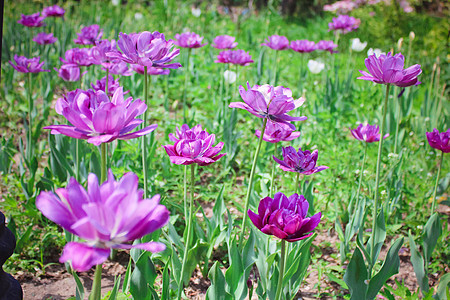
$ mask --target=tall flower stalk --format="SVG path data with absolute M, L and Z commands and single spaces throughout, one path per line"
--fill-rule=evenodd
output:
M 144 198 L 147 198 L 148 190 L 148 176 L 147 155 L 147 141 L 146 136 L 143 136 L 142 143 L 142 161 L 143 165 L 144 187 Z M 144 66 L 144 101 L 148 107 L 149 103 L 148 102 L 148 81 L 147 66 Z M 147 123 L 147 117 L 148 119 L 147 113 L 147 109 L 144 113 L 144 128 L 146 127 Z
M 286 242 L 283 238 L 280 242 L 281 246 L 281 255 L 279 265 L 279 275 L 277 288 L 275 298 L 275 300 L 280 300 L 281 298 L 281 293 L 283 289 L 283 282 L 285 265 L 286 247 Z
M 186 123 L 187 117 L 187 91 L 190 74 L 189 67 L 190 58 L 191 54 L 191 48 L 188 49 L 186 65 L 185 78 L 184 86 L 183 99 L 183 118 L 185 123 Z
M 438 172 L 436 178 L 435 186 L 434 188 L 432 204 L 431 211 L 431 216 L 434 212 L 436 207 L 436 199 L 437 189 L 439 181 L 441 170 L 443 162 L 444 153 L 442 151 L 440 159 L 438 166 Z

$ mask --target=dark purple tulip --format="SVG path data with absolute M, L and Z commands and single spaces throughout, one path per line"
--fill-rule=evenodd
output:
M 171 72 L 170 71 L 169 69 L 165 69 L 152 67 L 147 67 L 147 74 L 150 75 L 167 75 Z M 131 65 L 131 69 L 135 71 L 137 73 L 143 75 L 145 71 L 145 70 L 144 66 L 138 65 Z
M 312 52 L 317 49 L 317 44 L 316 46 L 315 42 L 306 40 L 297 40 L 295 41 L 291 41 L 290 46 L 291 49 L 297 52 L 302 53 L 307 53 Z
M 313 234 L 312 232 L 317 226 L 321 219 L 321 211 L 311 217 L 306 217 L 308 212 L 309 204 L 306 200 L 303 195 L 294 194 L 289 197 L 278 191 L 274 196 L 274 198 L 266 197 L 261 200 L 258 207 L 258 215 L 249 209 L 247 213 L 250 219 L 257 228 L 267 235 L 273 235 L 289 242 L 293 242 L 308 238 Z
M 378 142 L 380 139 L 379 128 L 377 125 L 373 125 L 365 124 L 367 125 L 360 124 L 356 129 L 352 129 L 350 128 L 352 135 L 358 140 L 369 143 Z M 382 138 L 384 139 L 388 137 L 389 133 Z
M 91 55 L 91 49 L 85 48 L 74 48 L 67 50 L 65 53 L 65 59 L 60 58 L 61 61 L 66 65 L 71 65 L 80 67 L 81 66 L 89 66 L 93 64 L 92 58 Z
M 251 55 L 243 50 L 225 50 L 227 51 L 223 51 L 217 56 L 217 60 L 215 60 L 215 63 L 229 63 L 237 65 L 246 66 L 254 62 L 252 59 Z
M 332 22 L 328 24 L 329 28 L 329 31 L 334 30 L 334 31 L 338 31 L 344 34 L 348 33 L 355 30 L 359 27 L 361 20 L 347 15 L 339 15 L 338 17 L 334 18 L 333 18 Z
M 284 50 L 289 48 L 289 41 L 285 36 L 273 35 L 271 36 L 270 36 L 260 45 L 269 47 L 274 50 Z
M 178 46 L 184 48 L 200 48 L 208 44 L 206 43 L 201 44 L 204 37 L 203 37 L 193 32 L 183 32 L 185 33 L 177 34 L 175 35 L 175 39 L 174 43 Z
M 106 54 L 112 58 L 117 58 L 122 60 L 127 63 L 134 64 L 138 64 L 143 66 L 176 69 L 182 66 L 178 63 L 170 63 L 179 53 L 179 49 L 170 50 L 173 46 L 173 40 L 167 40 L 166 42 L 164 35 L 156 31 L 152 33 L 147 31 L 143 32 L 138 34 L 132 34 L 128 35 L 123 33 L 118 34 L 120 37 L 117 43 L 122 52 L 116 51 L 111 51 Z
M 65 10 L 61 7 L 57 5 L 52 5 L 54 6 L 45 7 L 43 10 L 42 15 L 45 17 L 63 17 L 65 13 Z
M 304 103 L 305 99 L 301 97 L 296 100 L 293 99 L 291 90 L 282 86 L 273 87 L 273 86 L 266 84 L 261 86 L 257 85 L 251 87 L 247 81 L 247 92 L 243 86 L 239 87 L 240 96 L 245 102 L 233 102 L 228 106 L 231 108 L 239 108 L 244 109 L 256 116 L 260 118 L 268 118 L 270 121 L 285 124 L 295 131 L 295 126 L 289 122 L 292 121 L 303 121 L 308 118 L 304 116 L 300 117 L 293 117 L 286 114 L 290 111 L 299 107 Z
M 120 79 L 115 80 L 113 76 L 109 74 L 108 79 L 108 97 L 112 97 L 115 91 L 120 87 L 119 80 Z M 91 86 L 94 91 L 100 91 L 105 92 L 106 86 L 106 76 L 101 79 L 97 80 L 95 84 L 91 83 Z M 128 93 L 129 91 L 125 92 L 124 91 L 124 95 Z
M 78 38 L 74 39 L 74 43 L 82 45 L 95 45 L 96 42 L 100 40 L 103 34 L 103 30 L 100 29 L 99 25 L 95 24 L 88 26 L 82 28 L 80 33 L 77 33 L 77 37 Z
M 76 271 L 88 271 L 92 266 L 100 264 L 107 260 L 111 248 L 122 249 L 129 249 L 134 248 L 141 249 L 155 253 L 165 250 L 165 244 L 158 242 L 150 242 L 133 245 L 129 243 L 151 233 L 167 224 L 169 220 L 169 212 L 164 205 L 159 204 L 160 196 L 156 195 L 149 199 L 143 199 L 143 191 L 138 189 L 138 177 L 133 173 L 126 173 L 119 181 L 115 180 L 113 173 L 109 169 L 108 178 L 103 184 L 99 185 L 97 176 L 92 173 L 88 175 L 87 191 L 74 178 L 70 178 L 67 188 L 58 188 L 55 195 L 53 192 L 41 192 L 36 199 L 36 207 L 49 219 L 62 227 L 69 232 L 80 237 L 86 242 L 69 242 L 64 249 L 59 262 L 63 263 L 69 260 Z
M 78 66 L 74 65 L 67 65 L 63 64 L 60 68 L 61 69 L 54 68 L 54 70 L 58 72 L 58 76 L 61 78 L 65 81 L 72 82 L 79 81 L 80 77 L 86 73 L 80 74 L 80 69 Z
M 85 91 L 79 90 L 73 91 L 63 98 L 58 99 L 55 109 L 57 113 L 61 114 L 74 126 L 66 125 L 55 125 L 44 127 L 44 129 L 51 129 L 51 134 L 62 134 L 79 139 L 87 139 L 87 142 L 97 146 L 103 143 L 107 143 L 117 139 L 122 140 L 126 140 L 136 138 L 148 134 L 156 129 L 157 125 L 155 124 L 129 134 L 129 132 L 139 126 L 144 121 L 134 118 L 146 112 L 147 106 L 141 99 L 134 100 L 130 97 L 124 100 L 123 93 L 123 88 L 119 86 L 114 93 L 110 101 L 108 96 L 102 91 L 95 92 L 91 90 Z
M 316 167 L 318 156 L 318 151 L 314 150 L 312 154 L 309 150 L 302 151 L 299 147 L 298 153 L 293 146 L 282 147 L 283 160 L 280 160 L 273 155 L 273 159 L 280 164 L 280 168 L 285 171 L 300 173 L 308 175 L 322 171 L 330 167 L 324 166 L 320 166 Z
M 318 50 L 329 51 L 331 54 L 336 53 L 339 51 L 333 50 L 339 46 L 332 41 L 328 41 L 322 40 L 323 41 L 319 41 L 316 45 Z
M 272 143 L 277 143 L 283 141 L 291 141 L 299 137 L 301 133 L 297 131 L 293 131 L 290 127 L 282 123 L 268 122 L 265 129 L 264 133 L 263 140 Z M 261 131 L 256 129 L 255 134 L 260 139 Z
M 22 56 L 14 55 L 14 58 L 15 64 L 11 61 L 9 61 L 9 64 L 17 71 L 23 73 L 35 73 L 44 72 L 48 72 L 51 70 L 47 70 L 41 69 L 45 62 L 40 62 L 40 57 L 32 58 L 30 59 L 24 56 Z
M 17 23 L 21 24 L 27 27 L 41 27 L 46 25 L 43 21 L 45 18 L 45 16 L 40 16 L 40 12 L 29 15 L 27 15 L 21 14 L 21 18 Z
M 381 84 L 392 84 L 401 87 L 406 87 L 414 85 L 419 85 L 420 83 L 416 77 L 422 73 L 421 66 L 416 64 L 404 70 L 404 57 L 400 52 L 392 56 L 390 51 L 387 55 L 382 54 L 378 57 L 374 54 L 365 59 L 365 64 L 369 72 L 370 73 L 360 70 L 360 72 L 363 76 L 357 78 L 359 79 L 366 80 Z
M 440 132 L 435 128 L 432 132 L 426 132 L 426 135 L 429 145 L 434 148 L 440 150 L 444 153 L 450 153 L 450 129 L 449 129 L 445 132 L 438 133 Z
M 31 40 L 41 45 L 52 44 L 56 42 L 57 40 L 57 38 L 53 36 L 53 33 L 49 33 L 49 34 L 43 32 L 38 34 Z
M 177 129 L 176 135 L 170 134 L 168 138 L 176 144 L 172 145 L 165 145 L 163 146 L 169 156 L 172 163 L 182 165 L 190 165 L 196 163 L 201 166 L 209 165 L 215 162 L 226 154 L 226 153 L 219 154 L 225 144 L 221 142 L 214 146 L 215 138 L 214 134 L 208 134 L 204 129 L 203 131 L 201 125 L 197 125 L 191 129 L 189 129 L 188 125 L 184 124 L 181 129 Z
M 217 49 L 230 49 L 235 48 L 238 44 L 239 43 L 235 42 L 235 37 L 227 35 L 219 35 L 221 36 L 217 36 L 213 41 L 213 43 L 211 46 Z

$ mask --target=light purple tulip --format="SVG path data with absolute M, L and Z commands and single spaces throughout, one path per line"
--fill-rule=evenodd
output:
M 282 86 L 273 87 L 273 86 L 266 84 L 261 86 L 257 85 L 251 87 L 247 81 L 247 92 L 243 86 L 239 87 L 240 96 L 245 102 L 233 102 L 228 106 L 231 108 L 239 108 L 244 109 L 256 116 L 260 118 L 268 118 L 270 121 L 285 124 L 295 131 L 295 126 L 289 122 L 292 121 L 303 121 L 308 118 L 304 116 L 300 117 L 293 117 L 288 115 L 287 113 L 299 107 L 304 103 L 305 99 L 301 97 L 296 100 L 293 99 L 291 90 Z
M 92 266 L 100 264 L 107 260 L 110 253 L 110 248 L 123 249 L 137 248 L 155 253 L 165 250 L 165 244 L 158 242 L 150 242 L 132 245 L 128 243 L 151 233 L 167 224 L 169 219 L 169 212 L 164 205 L 159 204 L 160 196 L 156 195 L 149 199 L 142 199 L 143 191 L 138 189 L 138 177 L 133 173 L 127 173 L 117 182 L 110 169 L 107 181 L 100 185 L 97 176 L 92 173 L 88 175 L 87 191 L 74 178 L 70 178 L 67 188 L 58 188 L 55 195 L 53 192 L 41 192 L 36 199 L 36 206 L 46 217 L 71 233 L 80 237 L 86 242 L 69 242 L 65 247 L 59 262 L 63 263 L 70 261 L 74 270 L 82 272 L 89 270 Z
M 21 18 L 16 22 L 27 27 L 39 27 L 46 26 L 46 25 L 43 21 L 45 18 L 45 16 L 40 16 L 40 12 L 29 15 L 27 15 L 21 14 Z
M 416 64 L 404 70 L 404 56 L 400 53 L 395 54 L 393 57 L 390 51 L 387 55 L 382 54 L 378 57 L 374 54 L 365 59 L 365 64 L 369 72 L 370 73 L 360 70 L 360 72 L 363 76 L 357 78 L 359 79 L 366 80 L 381 84 L 390 84 L 402 87 L 406 87 L 414 85 L 419 85 L 420 83 L 417 78 L 422 72 L 420 65 Z
M 450 153 L 450 129 L 449 129 L 440 133 L 439 132 L 436 128 L 431 132 L 426 132 L 426 135 L 429 145 L 434 148 L 440 150 L 444 153 Z
M 110 41 L 106 39 L 102 39 L 104 40 L 98 41 L 96 42 L 94 47 L 91 50 L 90 54 L 92 63 L 96 65 L 101 65 L 108 70 L 113 61 L 121 61 L 117 59 L 111 59 L 107 54 L 105 54 L 111 51 L 117 50 L 116 43 L 115 39 Z
M 285 36 L 273 35 L 271 36 L 270 36 L 260 45 L 265 46 L 266 46 L 274 50 L 284 50 L 289 48 L 289 41 Z
M 128 66 L 128 64 L 122 61 L 120 61 L 116 60 L 111 63 L 109 67 L 109 73 L 117 75 L 125 76 L 129 76 L 132 75 L 132 71 Z M 102 67 L 102 70 L 106 71 L 106 68 Z
M 227 35 L 219 35 L 221 36 L 217 36 L 213 41 L 213 43 L 211 46 L 217 49 L 230 49 L 235 48 L 238 44 L 239 43 L 235 42 L 235 37 Z
M 289 242 L 295 242 L 310 237 L 313 233 L 312 231 L 316 228 L 321 219 L 321 212 L 307 218 L 307 213 L 310 205 L 303 195 L 294 194 L 289 197 L 278 191 L 274 196 L 274 198 L 266 197 L 261 200 L 258 207 L 258 215 L 249 209 L 247 213 L 250 219 L 257 228 L 267 235 L 273 235 Z
M 9 63 L 16 71 L 23 73 L 35 73 L 44 72 L 48 72 L 51 70 L 47 70 L 41 69 L 45 62 L 40 62 L 40 57 L 32 58 L 28 58 L 24 56 L 22 56 L 14 55 L 14 63 L 10 60 Z
M 150 75 L 167 75 L 170 73 L 170 69 L 166 69 L 151 67 L 147 67 L 147 74 Z M 137 73 L 143 75 L 145 70 L 144 66 L 138 65 L 131 65 L 131 69 Z
M 283 141 L 291 141 L 299 137 L 302 134 L 298 131 L 293 131 L 290 126 L 286 125 L 287 124 L 280 123 L 268 122 L 265 129 L 263 139 L 264 141 L 272 143 L 277 143 Z M 255 134 L 259 139 L 261 135 L 261 130 L 256 130 Z
M 57 5 L 52 5 L 54 6 L 44 7 L 42 14 L 44 17 L 63 17 L 65 13 L 65 10 L 61 7 Z
M 57 38 L 53 36 L 53 33 L 49 33 L 49 34 L 42 32 L 40 33 L 38 33 L 32 40 L 37 43 L 41 45 L 52 44 L 56 42 L 57 40 Z
M 185 33 L 177 34 L 175 35 L 175 39 L 174 43 L 178 46 L 184 48 L 199 48 L 203 47 L 208 44 L 206 43 L 201 44 L 204 37 L 203 37 L 193 32 L 183 32 Z
M 146 112 L 147 106 L 141 99 L 134 100 L 130 97 L 124 100 L 123 93 L 123 88 L 119 87 L 115 91 L 110 101 L 108 96 L 102 91 L 95 92 L 91 90 L 85 91 L 79 90 L 73 91 L 63 98 L 58 99 L 55 109 L 57 113 L 61 114 L 74 126 L 66 125 L 55 125 L 44 127 L 44 129 L 51 129 L 51 134 L 62 134 L 79 139 L 87 139 L 87 142 L 97 146 L 103 143 L 107 143 L 117 139 L 122 140 L 126 140 L 136 138 L 148 134 L 156 129 L 157 125 L 154 124 L 137 131 L 128 133 L 139 126 L 144 121 L 134 118 Z
M 315 51 L 317 48 L 317 44 L 316 46 L 315 42 L 307 40 L 297 40 L 295 41 L 291 41 L 290 46 L 291 49 L 297 52 L 302 53 L 309 53 Z
M 226 51 L 219 52 L 221 53 L 217 56 L 217 60 L 215 60 L 215 63 L 228 63 L 236 65 L 247 66 L 251 63 L 255 62 L 252 59 L 251 55 L 243 50 L 226 50 Z
M 82 76 L 88 71 L 83 72 L 83 74 L 80 74 L 80 69 L 78 66 L 70 64 L 70 65 L 63 64 L 60 68 L 61 69 L 54 68 L 54 70 L 59 74 L 57 75 L 65 81 L 71 82 L 75 82 L 80 80 L 80 76 Z
M 328 24 L 329 28 L 329 31 L 334 30 L 334 31 L 338 31 L 344 34 L 348 33 L 357 29 L 361 23 L 360 19 L 357 19 L 351 16 L 345 15 L 340 15 L 337 17 L 332 19 L 334 20 Z
M 92 58 L 91 55 L 91 49 L 85 48 L 74 48 L 67 50 L 65 53 L 65 59 L 61 58 L 60 59 L 63 64 L 68 65 L 79 66 L 77 67 L 84 66 L 89 66 L 93 64 Z
M 165 145 L 163 146 L 169 156 L 172 163 L 182 165 L 190 165 L 195 163 L 201 166 L 209 165 L 215 162 L 226 154 L 226 153 L 219 154 L 225 144 L 221 142 L 214 146 L 215 138 L 214 134 L 208 134 L 204 129 L 203 131 L 201 125 L 197 125 L 190 129 L 188 125 L 184 124 L 179 130 L 177 127 L 176 135 L 168 134 L 171 141 L 176 143 L 173 145 Z
M 80 33 L 77 33 L 77 38 L 73 40 L 76 44 L 85 45 L 95 45 L 96 42 L 100 40 L 103 34 L 103 30 L 100 29 L 99 25 L 95 24 L 88 26 L 82 28 Z
M 118 34 L 120 37 L 117 43 L 121 51 L 111 51 L 106 54 L 112 58 L 117 58 L 122 60 L 127 63 L 141 65 L 143 66 L 176 69 L 182 66 L 178 63 L 170 63 L 175 57 L 179 55 L 179 49 L 170 50 L 173 46 L 173 40 L 167 40 L 166 42 L 164 35 L 156 31 L 152 33 L 147 31 L 143 32 L 138 34 L 132 34 L 128 35 L 123 33 Z
M 332 41 L 328 41 L 322 40 L 317 43 L 317 48 L 318 50 L 329 51 L 331 54 L 336 53 L 339 51 L 333 50 L 339 46 Z
M 273 159 L 279 164 L 281 169 L 285 171 L 300 173 L 306 175 L 310 175 L 324 170 L 330 168 L 326 166 L 320 166 L 316 167 L 318 156 L 318 151 L 314 150 L 312 154 L 309 150 L 302 151 L 299 147 L 298 153 L 292 145 L 287 147 L 282 148 L 283 161 L 273 156 Z
M 115 91 L 120 87 L 119 80 L 120 79 L 115 80 L 113 76 L 109 74 L 108 79 L 108 97 L 112 97 Z M 106 86 L 106 76 L 101 79 L 97 80 L 95 84 L 91 83 L 91 86 L 94 91 L 100 91 L 105 92 Z M 128 91 L 127 91 L 123 93 L 124 95 L 130 92 Z
M 379 128 L 377 125 L 373 125 L 365 124 L 367 125 L 360 124 L 356 129 L 352 129 L 350 128 L 352 135 L 358 140 L 369 143 L 378 142 L 380 139 Z M 390 134 L 386 134 L 382 139 L 386 139 L 389 135 Z

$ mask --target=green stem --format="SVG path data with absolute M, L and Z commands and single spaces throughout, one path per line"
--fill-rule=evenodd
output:
M 105 182 L 106 181 L 107 173 L 107 167 L 106 158 L 107 160 L 106 153 L 106 143 L 102 143 L 101 146 L 101 183 Z
M 283 289 L 282 282 L 283 282 L 285 263 L 285 240 L 281 240 L 281 255 L 279 269 L 279 275 L 277 289 L 276 293 L 275 300 L 277 300 L 281 299 L 281 293 Z
M 362 182 L 365 165 L 368 143 L 365 143 L 364 153 L 363 158 L 362 165 L 360 171 L 360 175 L 357 192 L 356 197 L 356 206 L 359 202 L 359 197 L 361 189 Z M 353 210 L 353 208 L 354 207 L 350 206 L 350 212 L 348 213 L 352 214 Z
M 385 130 L 385 122 L 387 111 L 387 106 L 389 94 L 390 84 L 386 84 L 386 92 L 383 107 L 383 113 L 381 123 L 380 134 L 380 138 L 378 151 L 376 171 L 375 194 L 375 201 L 373 211 L 372 235 L 371 244 L 371 251 L 370 255 L 372 259 L 375 254 L 375 249 L 374 251 L 376 237 L 377 217 L 379 198 L 379 182 L 381 170 L 381 156 L 382 152 L 383 138 Z M 372 276 L 372 271 L 373 267 L 372 262 L 373 261 L 371 258 L 371 262 L 369 265 L 369 273 L 370 279 Z
M 273 160 L 272 161 L 272 171 L 271 178 L 270 195 L 268 196 L 273 197 L 273 192 L 275 177 L 275 168 L 277 163 Z M 274 156 L 278 155 L 277 154 L 277 144 L 279 143 L 274 143 Z
M 261 131 L 261 133 L 258 145 L 256 149 L 254 157 L 250 175 L 249 183 L 245 200 L 245 204 L 243 220 L 240 237 L 239 242 L 240 249 L 243 246 L 245 230 L 247 219 L 246 215 L 249 208 L 249 201 L 252 189 L 253 182 L 257 159 L 259 154 L 267 122 L 267 118 L 264 118 L 263 127 Z
M 438 171 L 436 179 L 434 191 L 433 195 L 433 199 L 432 204 L 430 217 L 433 214 L 436 206 L 436 197 L 437 189 L 439 181 L 440 174 L 443 162 L 444 152 L 441 152 L 441 156 L 440 161 L 438 167 Z
M 297 173 L 296 177 L 296 181 L 295 192 L 296 193 L 298 194 L 299 186 L 300 173 Z
M 394 146 L 394 154 L 397 154 L 398 138 L 399 129 L 401 121 L 401 107 L 400 98 L 397 98 L 398 92 L 398 88 L 396 85 L 394 88 L 394 99 L 396 99 L 397 109 L 398 109 L 397 116 L 396 129 L 395 133 Z
M 187 213 L 188 208 L 187 210 L 187 168 L 188 168 L 186 164 L 184 167 L 184 214 L 185 216 L 189 215 Z M 187 225 L 187 220 L 186 222 L 186 227 Z
M 31 73 L 28 73 L 28 107 L 29 111 L 28 116 L 29 114 L 28 127 L 28 135 L 27 154 L 27 158 L 31 163 L 31 160 L 33 156 L 34 148 L 34 144 L 32 131 L 33 127 L 32 113 L 33 109 L 32 92 L 32 84 Z
M 190 75 L 189 68 L 189 64 L 191 52 L 191 48 L 188 49 L 186 68 L 185 77 L 184 89 L 183 98 L 183 107 L 184 123 L 188 122 L 187 121 L 187 90 L 189 78 L 189 73 Z
M 277 80 L 278 64 L 278 51 L 275 51 L 275 59 L 274 76 L 273 85 L 276 85 L 277 84 Z
M 148 178 L 147 157 L 147 137 L 145 134 L 142 138 L 142 159 L 144 182 L 144 199 L 148 199 Z M 144 129 L 147 125 L 147 117 L 148 119 L 147 113 L 149 109 L 148 96 L 148 81 L 147 66 L 144 66 L 144 100 L 147 106 L 147 108 L 145 112 L 144 113 L 144 117 L 143 127 Z
M 101 282 L 102 268 L 102 264 L 97 264 L 96 267 L 95 271 L 93 284 L 91 293 L 89 297 L 89 300 L 100 300 L 101 298 Z M 103 142 L 102 146 L 105 145 Z
M 105 89 L 105 93 L 108 97 L 109 98 L 108 88 L 109 74 L 109 70 L 110 69 L 106 68 L 106 74 Z
M 236 69 L 235 67 L 236 73 L 236 78 L 234 87 L 233 92 L 233 96 L 232 101 L 237 101 L 235 100 L 236 94 L 236 93 L 238 90 L 238 66 L 240 66 L 236 64 Z M 228 108 L 228 103 L 226 103 L 227 105 Z
M 186 267 L 188 250 L 190 249 L 191 235 L 192 228 L 193 210 L 194 188 L 194 182 L 195 184 L 194 177 L 195 165 L 191 163 L 191 187 L 189 209 L 189 215 L 187 215 L 188 221 L 188 229 L 186 237 L 185 246 L 185 250 L 183 255 L 183 259 L 181 272 L 180 277 L 180 285 L 178 289 L 177 299 L 180 300 L 182 296 L 182 293 L 184 289 L 184 276 L 183 276 Z

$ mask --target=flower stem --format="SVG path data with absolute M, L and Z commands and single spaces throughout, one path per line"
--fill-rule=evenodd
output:
M 142 159 L 144 182 L 144 199 L 148 199 L 148 181 L 147 154 L 147 138 L 145 134 L 142 138 Z M 147 106 L 147 108 L 144 113 L 144 118 L 143 127 L 144 129 L 147 125 L 147 113 L 149 108 L 148 97 L 148 81 L 147 66 L 144 66 L 144 99 L 145 103 Z
M 385 122 L 387 111 L 387 106 L 389 94 L 390 84 L 386 84 L 386 92 L 383 107 L 383 113 L 381 123 L 380 134 L 380 138 L 378 151 L 376 171 L 375 195 L 375 201 L 373 211 L 372 235 L 371 244 L 371 251 L 370 256 L 373 258 L 375 254 L 375 250 L 374 249 L 375 245 L 377 221 L 377 216 L 379 200 L 379 182 L 381 170 L 381 157 L 382 151 L 383 139 L 385 128 Z M 372 263 L 372 258 L 371 261 L 369 264 L 369 273 L 370 279 L 372 276 L 372 271 L 373 267 Z
M 397 97 L 398 93 L 398 88 L 396 85 L 394 88 L 394 99 L 396 99 L 397 108 L 398 110 L 396 118 L 397 119 L 396 126 L 395 136 L 394 143 L 394 154 L 397 154 L 397 150 L 398 138 L 399 129 L 401 121 L 401 107 L 400 98 Z
M 275 59 L 274 76 L 273 85 L 275 86 L 277 84 L 277 80 L 278 64 L 278 51 L 275 51 Z
M 189 215 L 187 213 L 188 208 L 187 203 L 187 168 L 188 168 L 186 164 L 184 167 L 184 214 L 185 216 Z M 187 219 L 186 221 L 186 227 L 187 225 Z
M 28 107 L 29 111 L 28 116 L 29 114 L 28 127 L 28 134 L 27 155 L 27 159 L 31 162 L 32 156 L 33 158 L 34 147 L 33 136 L 32 132 L 33 126 L 32 113 L 33 109 L 32 92 L 32 83 L 31 74 L 33 73 L 28 73 Z
M 296 177 L 296 181 L 295 192 L 296 193 L 298 194 L 299 186 L 300 173 L 297 173 Z
M 281 240 L 281 255 L 279 269 L 279 275 L 277 289 L 276 293 L 275 300 L 277 300 L 281 299 L 281 293 L 283 289 L 282 282 L 283 282 L 285 263 L 285 240 Z
M 102 143 L 101 146 L 101 183 L 105 182 L 106 180 L 107 169 L 106 156 L 106 143 Z
M 188 221 L 188 229 L 186 237 L 185 246 L 185 250 L 183 255 L 183 259 L 181 272 L 180 277 L 180 284 L 178 288 L 178 292 L 177 299 L 180 300 L 182 296 L 182 293 L 184 289 L 184 274 L 187 262 L 187 259 L 188 251 L 190 248 L 191 236 L 192 228 L 193 210 L 194 188 L 194 184 L 195 182 L 194 177 L 195 165 L 191 163 L 191 189 L 190 196 L 189 211 L 189 215 L 187 215 Z
M 356 200 L 355 209 L 359 202 L 359 198 L 362 182 L 363 175 L 365 166 L 366 157 L 368 145 L 369 144 L 365 143 L 364 153 L 361 167 L 360 171 L 360 175 L 357 192 L 356 196 Z M 352 214 L 353 210 L 353 207 L 350 207 L 350 211 L 349 214 Z
M 433 195 L 433 199 L 432 204 L 430 217 L 433 214 L 436 206 L 436 197 L 437 189 L 439 181 L 440 173 L 443 162 L 444 152 L 441 152 L 441 156 L 440 161 L 438 167 L 438 171 L 436 179 L 434 191 Z
M 191 52 L 191 48 L 188 49 L 186 68 L 185 77 L 184 89 L 183 98 L 183 109 L 184 123 L 186 123 L 187 119 L 187 90 L 189 78 L 189 73 L 190 75 L 189 68 L 189 64 Z
M 275 177 L 275 172 L 276 162 L 274 161 L 272 161 L 272 171 L 271 178 L 270 195 L 268 196 L 273 197 L 273 192 Z M 277 154 L 277 144 L 279 143 L 274 143 L 274 156 L 278 155 Z
M 105 89 L 105 93 L 109 99 L 108 86 L 109 74 L 109 70 L 110 69 L 106 68 L 106 74 Z
M 253 182 L 257 159 L 259 154 L 267 122 L 267 118 L 265 118 L 263 123 L 263 127 L 261 131 L 261 133 L 258 145 L 256 149 L 250 174 L 249 183 L 246 196 L 243 220 L 240 237 L 239 242 L 240 249 L 243 246 L 245 230 L 247 219 L 246 215 L 249 208 L 249 201 L 252 189 Z
M 101 282 L 102 268 L 102 264 L 97 264 L 96 267 L 95 271 L 93 284 L 91 293 L 89 297 L 89 300 L 100 300 L 101 298 Z M 105 145 L 103 142 L 102 146 Z

